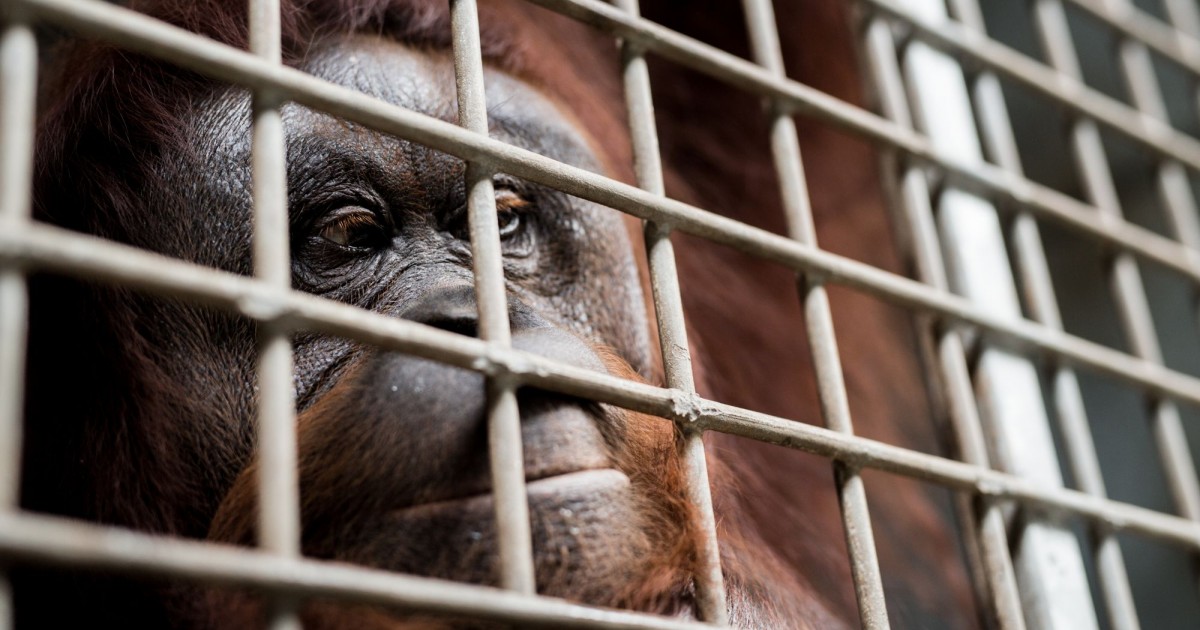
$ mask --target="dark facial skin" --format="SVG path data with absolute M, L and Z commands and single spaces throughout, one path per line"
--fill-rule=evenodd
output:
M 499 583 L 487 450 L 485 382 L 475 373 L 319 335 L 301 333 L 294 337 L 304 551 L 307 555 L 487 585 Z M 476 318 L 462 161 L 298 106 L 285 106 L 293 284 L 299 290 L 464 334 L 475 335 Z M 539 592 L 588 602 L 682 613 L 688 609 L 682 575 L 662 578 L 660 554 L 679 554 L 687 521 L 672 481 L 677 467 L 670 424 L 550 394 L 521 390 L 519 397 Z M 503 175 L 494 177 L 514 347 L 601 371 L 626 369 L 603 346 L 645 373 L 649 362 L 643 299 L 623 220 L 617 212 Z M 154 225 L 143 245 L 207 265 L 245 272 L 250 266 L 248 99 L 244 92 L 230 90 L 213 94 L 196 106 L 192 152 L 163 159 L 160 203 L 186 208 L 172 223 Z M 230 432 L 242 437 L 197 457 L 209 469 L 237 472 L 207 533 L 217 541 L 255 543 L 256 477 L 252 452 L 254 333 L 249 324 L 177 304 L 146 305 L 154 320 L 168 322 L 175 349 L 157 360 L 183 391 L 212 391 L 214 375 L 225 382 L 198 421 L 207 436 Z M 393 42 L 357 36 L 317 47 L 304 69 L 324 79 L 444 120 L 455 120 L 453 65 L 446 53 L 415 51 Z M 492 136 L 570 164 L 596 170 L 597 159 L 559 110 L 528 84 L 495 70 L 486 74 Z M 670 559 L 672 572 L 687 563 Z

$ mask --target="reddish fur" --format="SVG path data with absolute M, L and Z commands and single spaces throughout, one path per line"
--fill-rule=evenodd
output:
M 649 523 L 648 534 L 658 555 L 645 558 L 643 570 L 630 572 L 625 582 L 608 594 L 608 599 L 597 603 L 614 607 L 663 614 L 680 614 L 678 604 L 695 568 L 698 535 L 691 529 L 693 508 L 685 498 L 685 482 L 676 447 L 677 431 L 665 420 L 609 406 L 604 412 L 611 415 L 607 422 L 622 424 L 627 440 L 616 453 L 615 466 L 627 474 L 636 493 L 647 497 L 645 504 L 654 517 Z M 305 514 L 334 499 L 319 490 L 345 488 L 336 478 L 354 474 L 362 462 L 330 457 L 326 446 L 329 433 L 346 425 L 329 422 L 344 405 L 342 398 L 357 393 L 345 384 L 354 382 L 354 368 L 350 368 L 337 385 L 298 417 L 299 466 Z M 251 462 L 238 477 L 215 516 L 208 538 L 215 541 L 252 545 L 255 539 L 258 493 L 258 462 Z M 409 618 L 400 623 L 384 611 L 366 606 L 350 606 L 329 602 L 312 602 L 304 608 L 306 627 L 327 628 L 399 628 L 406 630 L 455 627 L 452 621 Z M 262 616 L 261 599 L 244 592 L 225 590 L 205 591 L 206 608 L 213 613 L 212 627 L 242 623 L 249 625 Z M 604 346 L 595 349 L 611 375 L 637 381 L 642 379 L 619 355 Z M 729 532 L 725 542 L 738 550 L 744 547 L 736 533 Z
M 39 218 L 123 240 L 136 203 L 131 191 L 148 146 L 180 146 L 179 130 L 194 96 L 212 88 L 206 80 L 100 43 L 82 42 L 57 55 L 72 70 L 45 91 L 38 147 Z M 780 613 L 818 628 L 853 622 L 856 616 L 829 462 L 762 445 L 718 436 L 709 444 L 725 565 L 735 583 L 753 579 L 782 586 L 794 596 L 775 603 Z M 679 238 L 679 265 L 702 393 L 719 400 L 810 422 L 819 419 L 791 272 L 688 237 Z M 652 67 L 670 195 L 782 233 L 782 219 L 759 102 L 657 61 Z M 525 3 L 484 2 L 484 46 L 491 61 L 543 87 L 578 117 L 614 177 L 631 182 L 631 161 L 616 57 L 610 38 Z M 834 289 L 832 297 L 856 428 L 869 437 L 930 451 L 938 449 L 930 427 L 917 420 L 928 417 L 904 317 L 860 295 Z M 884 477 L 869 477 L 877 534 L 892 604 L 902 599 L 939 615 L 955 628 L 974 624 L 963 574 L 947 524 L 922 489 Z M 157 513 L 157 506 L 188 505 L 189 487 L 172 474 L 171 419 L 184 407 L 142 408 L 138 400 L 182 401 L 149 379 L 127 385 L 131 402 L 117 413 L 155 419 L 141 435 L 107 427 L 84 452 L 97 462 L 98 479 L 143 486 L 144 505 L 97 505 L 83 516 L 155 531 L 203 535 L 175 523 L 198 521 L 215 506 L 196 505 L 195 514 Z M 896 272 L 903 269 L 890 245 L 870 150 L 821 125 L 800 120 L 800 131 L 823 246 Z M 449 34 L 442 2 L 378 0 L 284 0 L 284 40 L 287 59 L 294 61 L 323 34 L 357 31 L 380 32 L 417 46 L 445 48 Z M 850 102 L 862 102 L 843 2 L 825 0 L 778 7 L 791 75 Z M 644 2 L 648 17 L 741 54 L 748 52 L 735 3 L 707 6 Z M 170 6 L 151 14 L 233 46 L 246 47 L 244 3 L 213 0 L 167 3 L 134 1 L 132 6 Z M 689 543 L 665 547 L 659 571 L 615 603 L 653 610 L 659 584 L 673 584 L 695 559 Z M 665 495 L 678 499 L 682 485 L 676 465 L 648 457 L 645 480 L 661 479 Z M 669 429 L 661 420 L 631 417 L 640 444 L 662 444 Z M 107 201 L 109 216 L 73 216 L 81 199 L 59 195 L 60 189 Z M 252 514 L 245 509 L 218 527 L 245 531 Z M 130 315 L 104 314 L 113 331 L 131 330 Z M 366 608 L 361 627 L 386 627 L 378 614 Z M 117 147 L 98 161 L 88 149 L 94 145 Z M 103 182 L 93 189 L 63 185 L 67 180 Z M 677 512 L 663 514 L 664 527 L 684 521 Z M 137 365 L 114 366 L 117 373 L 138 374 Z M 665 509 L 681 512 L 690 508 L 674 499 Z M 232 436 L 196 436 L 211 442 L 240 439 Z M 123 339 L 134 350 L 145 340 Z M 311 615 L 332 615 L 317 605 Z M 904 624 L 903 609 L 893 617 Z

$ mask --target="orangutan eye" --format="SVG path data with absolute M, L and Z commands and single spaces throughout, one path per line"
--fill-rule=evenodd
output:
M 499 236 L 506 241 L 512 241 L 523 234 L 528 226 L 526 209 L 531 205 L 529 201 L 513 190 L 505 188 L 497 188 L 495 199 Z M 467 210 L 464 205 L 451 214 L 444 229 L 448 231 L 456 237 L 465 241 L 470 238 Z
M 501 212 L 498 210 L 499 233 L 502 239 L 507 238 L 517 233 L 521 227 L 521 216 L 514 212 Z
M 521 210 L 528 206 L 529 202 L 513 191 L 506 189 L 499 189 L 496 193 L 496 205 L 499 234 L 502 239 L 507 239 L 518 234 L 523 226 L 522 214 Z
M 333 213 L 322 227 L 319 234 L 325 240 L 341 247 L 363 249 L 372 247 L 378 244 L 383 236 L 383 230 L 374 213 L 360 207 L 346 207 L 339 209 Z

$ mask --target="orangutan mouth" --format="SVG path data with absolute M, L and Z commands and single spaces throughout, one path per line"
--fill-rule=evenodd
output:
M 612 468 L 595 468 L 535 478 L 527 479 L 526 490 L 530 506 L 564 503 L 568 503 L 575 498 L 625 491 L 629 490 L 630 480 L 623 472 Z M 415 505 L 392 511 L 393 515 L 408 518 L 416 518 L 455 513 L 461 514 L 478 512 L 484 508 L 491 509 L 493 504 L 493 493 L 486 492 L 463 497 Z

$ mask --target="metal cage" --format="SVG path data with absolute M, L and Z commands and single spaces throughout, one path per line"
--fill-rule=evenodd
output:
M 998 3 L 944 0 L 859 0 L 861 46 L 881 112 L 854 107 L 786 77 L 771 0 L 744 0 L 754 63 L 639 18 L 637 0 L 530 0 L 609 33 L 620 42 L 638 188 L 488 138 L 475 0 L 450 0 L 461 127 L 378 101 L 281 65 L 278 0 L 251 0 L 251 51 L 236 50 L 100 0 L 4 0 L 0 46 L 0 551 L 0 559 L 110 570 L 257 588 L 274 598 L 271 627 L 298 627 L 297 602 L 315 596 L 538 626 L 594 628 L 696 628 L 727 623 L 702 436 L 714 430 L 817 454 L 834 461 L 862 626 L 889 626 L 861 471 L 870 468 L 935 484 L 976 505 L 964 529 L 989 607 L 1002 628 L 1140 627 L 1118 534 L 1162 541 L 1190 557 L 1200 551 L 1200 488 L 1182 419 L 1200 405 L 1200 377 L 1166 365 L 1141 270 L 1170 274 L 1193 292 L 1200 283 L 1200 225 L 1194 185 L 1200 172 L 1200 139 L 1171 120 L 1160 66 L 1187 83 L 1187 108 L 1196 109 L 1200 76 L 1200 11 L 1193 0 L 1163 0 L 1163 18 L 1126 0 L 1031 0 L 1030 19 L 1043 44 L 1044 60 L 987 36 L 986 15 L 1007 10 Z M 18 510 L 27 308 L 26 272 L 47 270 L 210 305 L 260 322 L 261 549 L 249 550 L 154 536 Z M 481 372 L 488 377 L 490 449 L 504 591 L 325 563 L 300 556 L 290 333 L 319 331 Z M 253 91 L 254 278 L 232 275 L 31 221 L 31 174 L 38 47 L 32 27 L 43 22 L 114 43 Z M 696 586 L 702 623 L 576 605 L 535 594 L 515 389 L 530 385 L 652 414 L 675 422 L 685 434 L 689 492 L 706 535 Z M 479 340 L 290 291 L 281 103 L 295 102 L 466 160 L 470 219 L 480 314 Z M 511 349 L 491 176 L 501 171 L 643 218 L 658 326 L 665 351 L 666 388 L 633 383 Z M 693 384 L 670 234 L 679 229 L 787 267 L 804 277 L 802 297 L 826 429 L 698 398 Z M 663 57 L 765 100 L 790 234 L 783 237 L 665 197 L 646 54 Z M 855 436 L 825 286 L 845 286 L 917 313 L 930 377 L 945 402 L 960 460 L 928 455 Z M 873 143 L 880 151 L 895 218 L 905 233 L 918 278 L 910 279 L 822 250 L 816 242 L 794 117 L 808 117 Z M 1151 432 L 1174 505 L 1171 514 L 1107 498 L 1079 380 L 1094 373 L 1122 383 L 1147 401 Z M 1125 339 L 1108 346 L 1066 331 L 1039 229 L 1049 228 L 1095 244 L 1112 255 L 1104 271 Z M 1077 160 L 1080 189 L 1073 196 L 1026 174 L 1009 110 L 1015 88 L 1056 109 L 1067 122 L 1061 140 Z M 1152 157 L 1153 183 L 1166 215 L 1165 236 L 1127 218 L 1103 134 L 1114 134 Z M 1086 83 L 1067 14 L 1084 17 L 1112 39 L 1128 98 L 1106 93 Z M 1005 510 L 1015 504 L 1027 510 L 1021 553 L 1011 554 Z M 0 579 L 0 629 L 12 624 L 11 592 Z M 1084 523 L 1091 543 L 1082 547 L 1070 523 Z M 1086 572 L 1095 565 L 1097 602 Z

